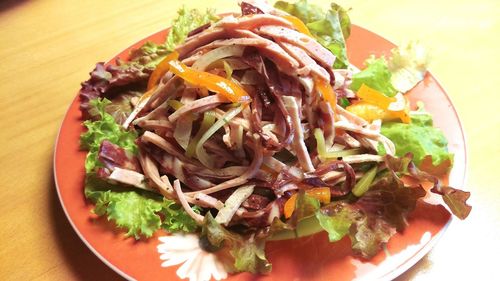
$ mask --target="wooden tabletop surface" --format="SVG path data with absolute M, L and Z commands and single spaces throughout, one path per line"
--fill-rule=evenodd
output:
M 79 89 L 79 83 L 88 78 L 88 73 L 97 61 L 105 61 L 134 42 L 167 26 L 182 2 L 189 7 L 217 7 L 219 13 L 236 9 L 234 1 L 212 0 L 161 1 L 157 0 L 138 1 L 2 0 L 0 4 L 0 109 L 1 130 L 0 160 L 2 187 L 0 199 L 0 280 L 120 280 L 119 276 L 105 266 L 78 238 L 64 214 L 57 197 L 53 176 L 52 160 L 54 143 L 65 111 Z M 366 27 L 395 42 L 411 39 L 422 39 L 431 49 L 433 56 L 431 70 L 448 91 L 462 120 L 467 137 L 468 157 L 467 189 L 472 192 L 473 211 L 466 221 L 454 221 L 443 238 L 431 252 L 399 279 L 404 280 L 492 280 L 500 251 L 500 172 L 498 161 L 500 155 L 499 70 L 500 0 L 433 1 L 429 0 L 412 1 L 380 0 L 376 1 L 346 0 L 338 2 L 352 8 L 351 17 L 354 23 Z M 313 1 L 326 6 L 328 1 Z

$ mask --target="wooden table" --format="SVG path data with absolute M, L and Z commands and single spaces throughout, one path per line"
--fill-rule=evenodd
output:
M 0 196 L 0 280 L 114 280 L 120 278 L 92 254 L 77 236 L 66 219 L 57 198 L 52 172 L 53 146 L 63 115 L 79 88 L 79 83 L 88 78 L 88 73 L 97 61 L 105 61 L 130 44 L 167 26 L 182 2 L 190 7 L 217 7 L 219 12 L 237 8 L 232 2 L 220 0 L 204 1 L 129 1 L 5 0 L 0 3 L 0 91 L 1 149 L 0 154 L 2 189 Z M 412 1 L 345 1 L 340 4 L 352 7 L 351 16 L 354 23 L 366 27 L 396 42 L 420 37 L 431 48 L 433 55 L 432 71 L 447 89 L 462 119 L 467 135 L 469 162 L 467 189 L 472 191 L 473 212 L 465 222 L 455 221 L 435 249 L 399 279 L 404 280 L 466 280 L 475 277 L 479 280 L 492 279 L 500 247 L 500 183 L 498 164 L 500 134 L 499 95 L 499 66 L 500 2 L 495 0 L 436 1 L 429 0 Z M 328 1 L 318 1 L 325 7 Z

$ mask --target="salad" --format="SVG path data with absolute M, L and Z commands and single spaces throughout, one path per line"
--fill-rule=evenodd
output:
M 454 156 L 447 151 L 447 140 L 438 128 L 433 127 L 432 116 L 425 111 L 425 105 L 411 105 L 405 96 L 425 75 L 427 62 L 425 50 L 416 42 L 392 50 L 391 57 L 368 57 L 361 71 L 349 63 L 345 46 L 351 27 L 348 11 L 333 2 L 327 11 L 303 0 L 293 3 L 278 1 L 273 7 L 264 1 L 241 1 L 241 14 L 218 16 L 212 11 L 180 9 L 163 44 L 148 42 L 130 53 L 129 59 L 108 64 L 98 63 L 79 92 L 81 110 L 86 130 L 81 136 L 81 148 L 88 151 L 85 163 L 85 197 L 95 205 L 93 213 L 105 217 L 127 236 L 140 240 L 149 239 L 158 232 L 191 235 L 204 251 L 213 254 L 227 272 L 269 273 L 273 268 L 265 256 L 265 241 L 296 238 L 326 231 L 331 243 L 349 236 L 355 255 L 367 259 L 376 255 L 395 233 L 404 231 L 408 218 L 418 202 L 431 194 L 438 195 L 454 215 L 461 219 L 466 218 L 472 208 L 465 202 L 471 194 L 442 184 L 440 178 L 451 170 Z M 422 187 L 424 182 L 433 184 L 430 189 Z

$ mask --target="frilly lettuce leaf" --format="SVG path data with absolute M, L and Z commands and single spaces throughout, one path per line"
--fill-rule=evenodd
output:
M 391 56 L 388 62 L 388 67 L 392 74 L 391 81 L 394 87 L 399 91 L 403 93 L 407 92 L 423 79 L 428 67 L 430 57 L 428 52 L 424 46 L 418 41 L 411 41 L 407 43 L 391 50 Z
M 297 17 L 304 22 L 310 31 L 320 44 L 331 51 L 336 57 L 333 67 L 336 68 L 346 68 L 349 64 L 347 56 L 345 40 L 349 37 L 351 24 L 347 11 L 340 6 L 334 3 L 331 4 L 331 8 L 325 12 L 322 8 L 307 2 L 307 0 L 300 0 L 293 4 L 282 1 L 276 2 L 275 7 Z
M 382 218 L 373 213 L 363 211 L 358 205 L 354 205 L 343 201 L 334 202 L 324 207 L 317 212 L 316 216 L 324 230 L 328 232 L 330 242 L 336 242 L 346 236 L 350 237 L 352 248 L 355 254 L 368 259 L 376 255 L 396 232 L 396 228 Z
M 182 43 L 185 39 L 190 31 L 205 24 L 218 20 L 218 17 L 215 15 L 214 10 L 209 9 L 203 13 L 198 10 L 194 9 L 187 9 L 183 7 L 177 11 L 178 15 L 172 22 L 172 27 L 166 39 L 166 47 L 168 51 L 173 51 L 177 45 Z
M 448 186 L 443 186 L 439 178 L 425 171 L 418 169 L 412 161 L 413 155 L 409 153 L 404 156 L 399 158 L 396 157 L 386 156 L 386 163 L 391 170 L 397 174 L 408 176 L 413 178 L 420 182 L 426 181 L 432 183 L 433 185 L 430 191 L 441 196 L 444 202 L 449 208 L 452 213 L 460 219 L 464 219 L 468 216 L 472 209 L 472 207 L 466 203 L 470 196 L 470 192 L 464 191 Z
M 92 175 L 86 176 L 85 191 L 85 197 L 95 204 L 93 211 L 97 215 L 102 216 L 106 215 L 108 220 L 114 222 L 118 227 L 122 228 L 126 231 L 126 236 L 132 236 L 139 240 L 141 236 L 150 237 L 161 227 L 169 232 L 194 232 L 198 230 L 196 222 L 186 213 L 182 207 L 174 201 L 152 193 L 134 190 L 116 186 L 103 181 Z M 193 208 L 195 212 L 199 212 L 199 208 Z
M 315 214 L 322 228 L 328 233 L 330 242 L 335 242 L 341 240 L 344 236 L 348 234 L 353 221 L 356 214 L 348 209 L 343 207 L 342 203 L 334 203 L 324 207 Z
M 198 229 L 198 225 L 196 223 L 185 211 L 181 205 L 172 200 L 167 199 L 163 197 L 162 208 L 160 212 L 163 216 L 162 228 L 166 230 L 171 233 L 180 232 L 184 232 L 188 233 L 190 232 L 194 232 Z M 197 206 L 193 206 L 192 208 L 196 213 L 200 213 L 201 208 Z
M 265 256 L 265 239 L 258 239 L 254 237 L 246 238 L 238 234 L 231 232 L 216 222 L 210 213 L 205 214 L 204 224 L 202 230 L 202 237 L 206 237 L 213 248 L 217 249 L 223 254 L 224 252 L 229 253 L 228 262 L 224 263 L 228 271 L 233 272 L 250 272 L 256 274 L 260 273 L 261 274 L 270 273 L 272 266 Z
M 403 231 L 407 225 L 407 216 L 415 209 L 417 201 L 425 196 L 426 192 L 421 186 L 409 187 L 405 187 L 402 181 L 397 177 L 391 173 L 386 173 L 380 177 L 372 184 L 370 188 L 355 204 L 360 210 L 377 218 L 381 219 L 385 222 L 396 228 L 397 231 Z
M 383 57 L 376 59 L 373 57 L 365 61 L 366 68 L 359 72 L 354 74 L 352 78 L 352 83 L 350 89 L 357 92 L 363 83 L 370 87 L 386 95 L 387 96 L 392 97 L 397 94 L 397 90 L 393 86 L 391 80 L 392 75 L 388 68 L 387 61 Z
M 161 217 L 157 214 L 162 208 L 162 203 L 142 196 L 133 191 L 119 192 L 114 192 L 109 190 L 105 191 L 93 191 L 86 188 L 86 197 L 93 199 L 95 204 L 94 213 L 100 216 L 106 215 L 108 220 L 113 221 L 118 227 L 126 229 L 126 236 L 133 236 L 138 240 L 142 235 L 146 237 L 151 237 L 156 230 L 160 229 L 161 225 Z
M 130 52 L 129 61 L 135 63 L 142 65 L 149 69 L 154 69 L 161 61 L 165 56 L 172 51 L 167 48 L 166 44 L 157 44 L 153 42 L 148 41 L 138 49 L 135 49 Z
M 413 123 L 408 124 L 393 122 L 385 122 L 382 124 L 381 133 L 390 139 L 395 144 L 397 156 L 401 157 L 411 152 L 414 156 L 413 161 L 420 167 L 425 157 L 432 156 L 432 165 L 437 166 L 446 161 L 451 165 L 453 158 L 453 154 L 449 153 L 447 147 L 448 142 L 443 133 L 440 129 L 433 127 L 432 118 L 430 114 L 421 110 L 410 114 Z
M 135 142 L 137 135 L 135 131 L 125 131 L 120 125 L 116 123 L 114 118 L 110 114 L 106 112 L 106 106 L 112 103 L 106 99 L 95 99 L 90 101 L 91 107 L 89 111 L 94 115 L 98 117 L 96 121 L 86 120 L 83 124 L 88 130 L 80 136 L 81 147 L 89 151 L 85 161 L 85 168 L 87 173 L 93 172 L 96 167 L 102 166 L 98 160 L 98 153 L 100 145 L 103 140 L 107 140 L 135 154 L 138 151 Z

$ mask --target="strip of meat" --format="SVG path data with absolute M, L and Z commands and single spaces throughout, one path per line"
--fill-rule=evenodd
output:
M 214 162 L 214 163 L 218 163 L 220 164 L 215 167 L 221 168 L 227 162 L 232 162 L 237 163 L 238 159 L 230 152 L 226 150 L 223 146 L 219 145 L 215 140 L 211 139 L 204 143 L 204 147 L 209 151 L 214 154 L 216 158 Z
M 227 30 L 239 29 L 250 30 L 266 25 L 279 26 L 289 28 L 293 28 L 293 25 L 287 20 L 281 17 L 269 14 L 255 14 L 248 16 L 243 16 L 239 17 L 229 16 L 225 17 L 216 23 L 215 22 L 215 27 L 221 27 Z
M 361 154 L 357 155 L 351 155 L 342 157 L 342 160 L 346 163 L 351 164 L 369 162 L 382 162 L 384 161 L 384 157 L 380 155 L 368 154 Z
M 228 124 L 230 124 L 238 127 L 242 126 L 245 131 L 249 131 L 250 129 L 250 123 L 248 120 L 238 117 L 233 117 L 232 119 L 228 120 Z M 218 108 L 216 109 L 213 110 L 213 111 L 217 119 L 221 119 L 224 115 L 226 112 Z
M 321 63 L 325 67 L 331 67 L 335 61 L 335 57 L 330 51 L 325 48 L 314 39 L 304 34 L 289 28 L 273 25 L 269 25 L 265 26 L 262 26 L 256 29 L 256 33 L 271 37 L 278 41 L 282 41 L 291 43 L 301 48 L 307 52 L 315 59 Z
M 293 127 L 291 118 L 281 98 L 286 92 L 281 83 L 282 77 L 274 64 L 267 65 L 260 54 L 252 53 L 242 58 L 245 62 L 253 68 L 264 77 L 270 93 L 278 110 L 275 111 L 275 116 L 274 121 L 278 118 L 282 118 L 284 122 L 275 122 L 278 124 L 284 123 L 285 127 L 285 132 L 281 141 L 280 140 L 281 147 L 285 147 L 290 143 L 293 136 Z M 255 126 L 254 130 L 260 130 L 260 124 L 252 124 Z
M 336 108 L 336 112 L 342 117 L 349 122 L 359 126 L 368 126 L 369 124 L 367 121 L 360 117 L 348 111 L 341 107 L 342 106 L 337 105 Z
M 320 77 L 326 81 L 330 81 L 330 76 L 328 72 L 322 67 L 317 64 L 303 49 L 296 46 L 292 44 L 285 42 L 278 42 L 279 45 L 285 50 L 301 64 L 302 68 L 298 72 L 303 76 L 310 76 L 311 72 Z
M 117 167 L 116 166 L 110 175 L 109 174 L 108 180 L 114 181 L 125 184 L 129 185 L 142 189 L 150 191 L 152 191 L 152 189 L 147 186 L 144 182 L 145 178 L 144 175 L 135 171 L 124 169 Z
M 140 148 L 138 157 L 146 177 L 149 178 L 158 189 L 162 195 L 168 198 L 172 198 L 173 190 L 171 186 L 166 184 L 161 180 L 159 172 L 157 166 L 144 150 Z
M 107 140 L 103 140 L 99 148 L 98 155 L 99 161 L 104 164 L 106 168 L 112 171 L 117 167 L 138 172 L 141 172 L 141 169 L 136 157 L 135 157 L 130 153 L 126 151 L 118 145 L 114 144 Z
M 314 167 L 306 147 L 304 140 L 303 130 L 299 115 L 297 102 L 294 97 L 286 96 L 282 97 L 286 108 L 291 116 L 294 128 L 294 136 L 292 142 L 293 147 L 301 167 L 304 171 L 309 172 L 314 171 Z
M 223 224 L 227 226 L 238 209 L 241 205 L 252 193 L 254 189 L 255 185 L 246 185 L 238 188 L 227 198 L 222 209 L 220 209 L 215 219 L 219 224 Z
M 128 127 L 141 111 L 145 109 L 150 107 L 154 102 L 160 99 L 164 100 L 174 93 L 177 87 L 177 78 L 172 78 L 172 73 L 167 72 L 164 77 L 168 81 L 165 83 L 160 82 L 160 83 L 157 87 L 150 90 L 153 91 L 151 95 L 147 96 L 147 91 L 144 95 L 139 101 L 139 102 L 127 118 L 122 124 L 123 128 L 127 129 Z
M 325 163 L 320 165 L 312 175 L 317 176 L 320 178 L 329 172 L 337 170 L 342 169 L 346 176 L 346 179 L 342 188 L 342 191 L 345 193 L 349 192 L 354 186 L 356 182 L 356 175 L 354 170 L 349 164 L 342 160 L 334 161 Z
M 168 120 L 173 123 L 179 118 L 185 114 L 189 113 L 190 112 L 198 110 L 202 108 L 206 108 L 208 106 L 216 106 L 220 104 L 228 102 L 227 101 L 227 99 L 221 96 L 216 94 L 217 95 L 212 95 L 199 99 L 196 100 L 188 104 L 186 104 L 181 107 L 168 117 Z
M 249 168 L 245 166 L 232 166 L 213 170 L 198 166 L 194 165 L 186 164 L 185 168 L 188 172 L 205 178 L 224 179 L 229 179 L 237 177 L 245 172 Z
M 253 178 L 260 168 L 263 160 L 263 153 L 259 135 L 254 134 L 253 151 L 254 152 L 253 159 L 251 164 L 246 171 L 242 175 L 238 177 L 224 182 L 213 187 L 195 192 L 189 193 L 187 194 L 195 194 L 199 192 L 209 194 L 244 184 L 250 179 Z
M 160 136 L 152 132 L 148 131 L 146 131 L 139 139 L 140 142 L 151 143 L 160 148 L 168 153 L 168 154 L 180 159 L 181 160 L 188 163 L 193 163 L 193 160 L 190 159 L 185 156 L 183 152 L 180 151 L 169 142 Z
M 377 139 L 379 141 L 383 144 L 384 148 L 385 149 L 387 154 L 393 156 L 395 155 L 396 151 L 394 143 L 389 139 L 383 135 L 380 134 Z
M 197 193 L 194 197 L 190 203 L 195 204 L 202 207 L 209 208 L 214 208 L 219 210 L 220 209 L 224 207 L 224 203 L 221 201 L 209 195 L 202 193 Z M 185 197 L 190 199 L 192 197 Z
M 173 176 L 178 179 L 187 186 L 193 190 L 200 190 L 209 188 L 215 185 L 208 180 L 202 178 L 198 176 L 187 173 L 185 169 L 185 163 L 177 158 L 170 156 L 165 153 L 162 155 L 156 155 L 152 156 L 160 163 L 163 172 Z
M 340 121 L 335 122 L 334 126 L 337 128 L 343 129 L 347 131 L 350 131 L 361 134 L 367 137 L 372 138 L 378 138 L 381 134 L 377 132 L 363 127 L 358 125 L 353 124 L 349 122 L 342 120 Z
M 324 133 L 325 141 L 325 145 L 327 149 L 331 148 L 333 146 L 335 137 L 335 129 L 334 125 L 335 121 L 335 116 L 333 111 L 329 103 L 323 101 L 319 103 L 319 107 L 321 110 L 321 118 L 322 124 L 320 124 L 320 127 L 322 127 Z
M 213 41 L 218 39 L 227 38 L 227 33 L 223 28 L 211 26 L 211 27 L 191 37 L 187 38 L 184 44 L 177 46 L 176 50 L 179 54 L 179 59 L 184 59 L 186 56 L 188 54 L 199 47 L 207 44 Z
M 173 188 L 180 202 L 187 214 L 193 218 L 199 225 L 203 224 L 204 217 L 194 212 L 187 201 L 185 196 L 181 189 L 180 183 L 179 180 L 175 180 L 173 186 Z
M 166 129 L 168 130 L 172 130 L 174 129 L 174 125 L 170 122 L 167 120 L 142 120 L 136 124 L 138 126 L 146 130 L 162 130 Z
M 290 75 L 297 75 L 297 71 L 299 67 L 299 63 L 277 44 L 270 40 L 260 36 L 250 31 L 237 29 L 229 31 L 232 37 L 237 37 L 224 40 L 216 40 L 207 45 L 203 45 L 202 49 L 209 48 L 217 48 L 223 46 L 238 45 L 256 47 L 265 56 L 271 60 L 284 72 Z

